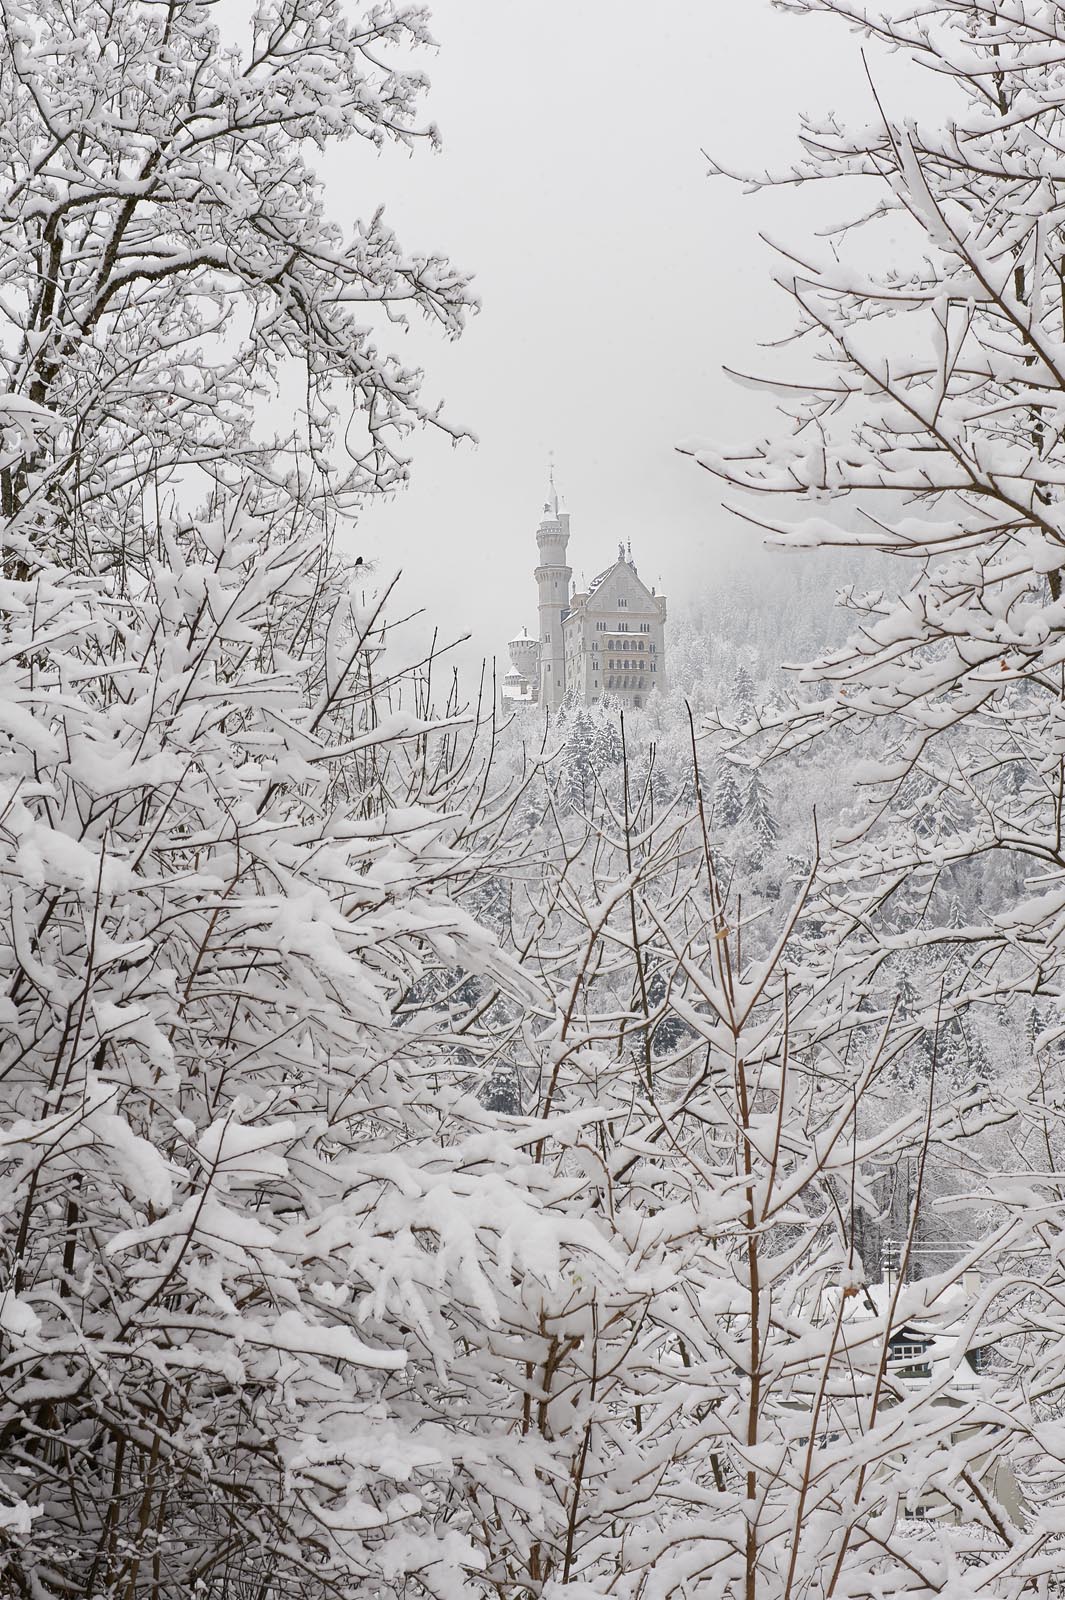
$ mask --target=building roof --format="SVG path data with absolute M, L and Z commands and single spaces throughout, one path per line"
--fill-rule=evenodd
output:
M 624 544 L 619 541 L 618 548 L 618 558 L 594 577 L 587 591 L 589 596 L 607 579 L 614 573 L 619 565 L 627 564 L 635 575 L 635 567 L 631 560 L 631 544 L 629 560 L 626 564 Z
M 595 576 L 584 593 L 574 595 L 574 608 L 581 607 L 593 600 L 596 594 L 608 580 L 622 568 L 652 604 L 652 608 L 658 599 L 653 592 L 640 578 L 633 560 L 623 554 L 616 561 Z

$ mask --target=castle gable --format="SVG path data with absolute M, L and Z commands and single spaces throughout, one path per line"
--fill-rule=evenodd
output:
M 614 613 L 618 608 L 619 599 L 627 603 L 625 608 L 652 612 L 655 608 L 655 599 L 627 560 L 618 560 L 614 565 L 598 575 L 590 587 L 586 604 L 588 611 L 598 614 Z

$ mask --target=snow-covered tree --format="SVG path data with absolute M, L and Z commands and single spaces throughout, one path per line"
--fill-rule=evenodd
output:
M 431 135 L 418 118 L 424 76 L 406 57 L 429 39 L 424 8 L 404 3 L 353 9 L 337 0 L 269 0 L 225 17 L 201 0 L 78 0 L 21 0 L 0 10 L 0 82 L 6 157 L 0 181 L 0 362 L 5 388 L 55 412 L 67 425 L 52 451 L 6 468 L 2 489 L 9 552 L 31 539 L 36 508 L 46 502 L 58 511 L 51 537 L 68 541 L 71 561 L 95 570 L 157 558 L 155 508 L 198 470 L 201 485 L 235 476 L 285 492 L 320 515 L 366 490 L 393 486 L 407 471 L 402 439 L 416 420 L 438 416 L 418 400 L 419 373 L 377 344 L 396 320 L 417 313 L 455 334 L 469 302 L 468 280 L 441 256 L 401 247 L 377 207 L 347 231 L 328 218 L 308 153 L 342 138 L 369 147 Z M 281 379 L 293 397 L 284 408 L 266 403 Z M 335 470 L 341 436 L 349 465 Z
M 776 502 L 762 520 L 782 542 L 851 544 L 895 559 L 896 583 L 851 591 L 847 601 L 861 622 L 844 646 L 824 654 L 805 673 L 827 697 L 799 699 L 778 717 L 773 746 L 784 750 L 827 728 L 861 732 L 868 754 L 863 808 L 824 857 L 841 928 L 894 931 L 889 920 L 933 861 L 982 912 L 969 929 L 985 956 L 970 962 L 965 985 L 975 993 L 1040 988 L 1056 969 L 1062 779 L 1059 750 L 1063 700 L 1058 658 L 1063 627 L 1060 573 L 1065 565 L 1065 454 L 1057 418 L 1065 386 L 1059 351 L 1065 334 L 1058 215 L 1065 193 L 1055 52 L 1065 41 L 1061 13 L 1037 0 L 1004 5 L 958 0 L 878 11 L 850 0 L 798 0 L 792 9 L 836 15 L 907 55 L 935 83 L 943 113 L 912 120 L 870 85 L 870 120 L 851 130 L 834 116 L 804 122 L 802 157 L 778 178 L 865 183 L 867 202 L 842 225 L 831 250 L 804 247 L 783 259 L 780 281 L 797 303 L 800 332 L 816 357 L 794 387 L 777 391 L 791 430 L 782 440 L 701 450 L 705 467 Z M 848 516 L 825 516 L 825 497 L 848 498 Z M 815 500 L 811 515 L 789 516 L 788 500 Z M 933 900 L 924 913 L 929 926 L 947 910 Z
M 417 308 L 455 332 L 468 293 L 443 259 L 402 252 L 378 213 L 348 237 L 327 221 L 306 151 L 331 137 L 412 138 L 420 79 L 396 48 L 425 38 L 424 12 L 400 3 L 356 14 L 337 0 L 267 0 L 253 9 L 243 50 L 222 41 L 214 8 L 188 0 L 29 4 L 0 8 L 5 166 L 0 182 L 2 573 L 0 692 L 0 1590 L 29 1596 L 162 1597 L 443 1593 L 485 1565 L 473 1518 L 450 1504 L 456 1475 L 532 1518 L 524 1466 L 496 1420 L 487 1338 L 530 1267 L 551 1276 L 583 1232 L 578 1216 L 544 1217 L 551 1176 L 482 1103 L 494 1057 L 410 997 L 442 970 L 528 997 L 530 984 L 453 897 L 471 885 L 470 854 L 494 824 L 471 813 L 489 791 L 450 727 L 439 732 L 390 636 L 387 596 L 336 557 L 331 517 L 358 492 L 395 482 L 405 469 L 400 439 L 419 412 L 416 374 L 375 348 L 373 321 Z M 255 411 L 295 369 L 302 377 L 299 425 L 275 439 Z M 333 429 L 353 408 L 351 468 L 336 469 Z
M 715 827 L 720 830 L 727 830 L 737 826 L 743 813 L 743 797 L 738 783 L 734 764 L 723 760 L 719 765 L 713 792 L 713 819 Z
M 825 938 L 804 948 L 821 970 L 853 962 L 887 1004 L 897 955 L 920 949 L 921 1074 L 931 1105 L 943 1074 L 978 1085 L 989 1074 L 984 1052 L 994 1016 L 1019 1019 L 1033 996 L 1048 996 L 1056 1014 L 1063 994 L 1062 728 L 1065 540 L 1065 400 L 1062 214 L 1065 186 L 1060 68 L 1065 26 L 1061 8 L 1038 0 L 943 0 L 878 8 L 853 0 L 797 0 L 788 9 L 835 16 L 867 33 L 868 118 L 851 127 L 835 114 L 804 121 L 802 155 L 791 167 L 756 182 L 839 181 L 840 196 L 853 201 L 829 245 L 810 240 L 781 253 L 780 284 L 796 301 L 800 342 L 789 347 L 790 371 L 765 374 L 787 420 L 782 437 L 697 450 L 704 467 L 761 499 L 761 521 L 784 544 L 849 544 L 891 559 L 845 599 L 857 622 L 846 645 L 826 650 L 804 673 L 817 692 L 800 691 L 759 738 L 777 756 L 829 731 L 861 736 L 864 796 L 844 825 L 825 836 L 817 896 Z M 988 1097 L 1013 1130 L 998 1158 L 1012 1181 L 1019 1163 L 1031 1166 L 1021 1195 L 985 1168 L 989 1188 L 1030 1232 L 983 1307 L 1011 1304 L 1017 1321 L 1000 1346 L 1003 1418 L 1021 1430 L 1057 1412 L 1058 1341 L 1050 1326 L 1061 1294 L 1061 1089 L 1037 1046 L 1013 1078 L 989 1085 Z M 1062 1482 L 1056 1462 L 1031 1455 L 1025 1516 L 1033 1545 L 1020 1570 L 1034 1587 L 1050 1578 L 1033 1543 L 1053 1540 Z M 899 90 L 878 71 L 878 45 L 905 56 L 926 82 Z M 908 1205 L 914 1237 L 928 1229 L 910 1169 Z M 913 1592 L 929 1592 L 927 1570 L 912 1574 Z M 1015 1265 L 1024 1287 L 1007 1287 Z
M 763 860 L 767 851 L 773 846 L 778 836 L 778 830 L 773 811 L 773 806 L 767 782 L 759 770 L 755 768 L 750 777 L 740 819 L 740 826 L 750 847 Z
M 512 1374 L 498 1409 L 535 1449 L 546 1511 L 534 1537 L 479 1491 L 495 1586 L 573 1585 L 582 1594 L 799 1595 L 832 1584 L 835 1593 L 934 1593 L 921 1575 L 929 1562 L 992 1567 L 1018 1586 L 1033 1574 L 1018 1484 L 1026 1463 L 1048 1470 L 1031 1412 L 999 1385 L 974 1383 L 971 1356 L 1009 1330 L 990 1313 L 979 1319 L 963 1251 L 953 1265 L 928 1257 L 927 1203 L 941 1195 L 932 1173 L 997 1116 L 982 1085 L 963 1093 L 935 1075 L 900 1095 L 897 1071 L 922 1033 L 922 1021 L 863 1009 L 871 995 L 860 967 L 811 981 L 799 951 L 792 976 L 783 957 L 801 920 L 777 906 L 769 959 L 752 961 L 742 894 L 723 896 L 699 816 L 651 815 L 650 797 L 629 809 L 608 784 L 581 826 L 555 812 L 559 848 L 531 839 L 515 931 L 538 922 L 537 958 L 552 999 L 539 1019 L 515 1013 L 505 1051 L 525 1060 L 543 1130 L 537 1152 L 603 1240 L 561 1283 L 525 1283 L 520 1316 L 509 1308 L 496 1369 Z M 992 1214 L 998 1240 L 1024 1250 L 1024 1208 L 988 1189 L 974 1161 L 968 1175 Z M 936 1348 L 934 1376 L 910 1384 L 897 1351 L 911 1321 Z M 979 1243 L 966 1259 L 987 1268 L 982 1305 L 994 1304 L 993 1260 Z M 881 1282 L 881 1220 L 891 1224 L 892 1281 Z
M 755 714 L 755 689 L 751 674 L 746 664 L 741 661 L 737 666 L 732 676 L 729 697 L 729 709 L 732 716 L 741 723 L 749 721 Z
M 220 519 L 158 530 L 169 554 L 136 603 L 55 565 L 5 587 L 4 816 L 3 1220 L 6 1495 L 28 1531 L 2 1557 L 11 1592 L 227 1594 L 259 1572 L 266 1552 L 283 1586 L 313 1595 L 343 1582 L 402 1583 L 405 1566 L 477 1565 L 468 1540 L 442 1533 L 435 1518 L 461 1453 L 431 1392 L 470 1316 L 490 1317 L 496 1281 L 509 1296 L 512 1264 L 541 1232 L 531 1213 L 519 1152 L 464 1145 L 481 1118 L 453 1058 L 395 1015 L 398 1001 L 431 957 L 503 977 L 489 940 L 447 899 L 452 826 L 426 807 L 386 803 L 370 759 L 425 732 L 419 719 L 380 716 L 367 682 L 380 645 L 342 576 L 333 588 L 329 636 L 308 649 L 307 618 L 323 602 L 321 554 L 314 541 L 289 541 L 235 500 Z

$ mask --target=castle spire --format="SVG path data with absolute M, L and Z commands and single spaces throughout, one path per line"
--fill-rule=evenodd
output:
M 558 493 L 555 485 L 552 453 L 549 471 L 550 498 L 544 509 L 545 513 L 537 531 L 538 562 L 535 573 L 539 594 L 540 642 L 540 704 L 551 711 L 562 705 L 566 691 L 565 620 L 569 612 L 572 571 L 566 560 L 569 538 L 569 517 L 560 510 Z
M 559 511 L 559 499 L 554 477 L 554 453 L 552 449 L 548 453 L 549 475 L 549 493 L 543 509 L 557 518 Z

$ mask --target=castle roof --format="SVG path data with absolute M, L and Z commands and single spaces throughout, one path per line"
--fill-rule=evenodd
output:
M 620 566 L 625 566 L 631 571 L 632 575 L 638 579 L 638 575 L 635 564 L 632 558 L 630 541 L 627 558 L 624 544 L 619 541 L 617 559 L 596 575 L 588 586 L 587 595 L 591 596 Z
M 596 610 L 595 595 L 611 578 L 623 571 L 630 582 L 621 584 L 623 592 L 627 589 L 629 594 L 643 595 L 652 606 L 658 603 L 655 593 L 640 578 L 631 556 L 626 557 L 621 547 L 618 559 L 596 575 L 588 586 L 587 592 L 573 595 L 574 609 L 582 609 L 586 606 Z

